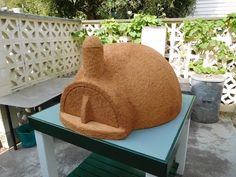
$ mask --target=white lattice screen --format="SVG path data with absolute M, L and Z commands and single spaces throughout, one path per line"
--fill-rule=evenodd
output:
M 199 56 L 197 55 L 192 54 L 192 50 L 190 45 L 188 44 L 189 45 L 184 44 L 183 33 L 182 35 L 181 29 L 183 26 L 183 22 L 178 22 L 166 23 L 166 27 L 167 27 L 170 38 L 167 42 L 170 45 L 168 46 L 166 55 L 169 59 L 170 64 L 171 64 L 175 71 L 178 77 L 189 78 L 192 73 L 192 72 L 189 71 L 189 63 L 190 61 L 195 60 L 199 58 Z M 229 64 L 228 63 L 227 72 L 225 75 L 226 79 L 224 85 L 224 87 L 221 99 L 221 107 L 222 111 L 235 111 L 234 108 L 236 104 L 236 81 L 231 72 L 232 68 L 236 67 L 236 63 L 234 61 Z M 231 40 L 231 42 L 226 44 L 233 49 L 236 47 L 236 44 L 233 44 Z M 226 40 L 224 41 L 229 41 L 228 38 L 230 36 L 223 36 L 222 39 Z
M 169 63 L 172 65 L 178 77 L 188 78 L 191 74 L 188 69 L 189 61 L 192 60 L 198 59 L 198 55 L 193 55 L 191 51 L 191 46 L 185 44 L 184 46 L 183 34 L 181 30 L 183 26 L 183 20 L 185 19 L 173 19 L 175 20 L 170 20 L 164 21 L 167 29 L 169 38 L 166 42 L 167 46 L 166 48 L 166 52 L 165 56 L 169 59 Z M 223 109 L 227 111 L 229 106 L 236 105 L 236 81 L 233 77 L 232 73 L 230 72 L 232 68 L 236 67 L 235 61 L 228 65 L 228 72 L 225 74 L 227 78 L 225 82 L 222 98 L 222 105 Z M 82 26 L 87 30 L 89 35 L 93 35 L 94 30 L 100 28 L 100 22 L 98 21 L 84 21 L 83 23 L 82 21 Z M 233 48 L 236 48 L 236 44 L 230 43 L 228 45 Z M 125 21 L 117 21 L 122 23 Z M 225 105 L 227 106 L 223 107 Z
M 82 27 L 80 21 L 68 20 L 57 18 L 42 17 L 26 15 L 22 15 L 6 13 L 0 13 L 0 91 L 0 95 L 4 95 L 44 80 L 51 78 L 70 74 L 74 72 L 79 68 L 80 62 L 80 50 L 78 44 L 71 39 L 70 32 L 77 31 Z M 195 55 L 192 55 L 190 46 L 183 45 L 183 35 L 181 31 L 183 18 L 176 21 L 166 21 L 166 26 L 169 34 L 169 38 L 167 42 L 166 55 L 175 70 L 177 75 L 186 78 L 191 74 L 188 70 L 188 64 L 190 60 L 199 58 Z M 229 72 L 226 74 L 227 78 L 223 92 L 222 103 L 226 105 L 231 105 L 236 104 L 236 81 L 232 76 L 230 70 L 235 67 L 235 63 L 231 63 L 229 66 Z M 87 21 L 83 23 L 83 27 L 86 28 L 90 35 L 92 35 L 94 30 L 100 27 L 100 21 Z M 235 44 L 228 44 L 236 48 Z
M 80 62 L 80 52 L 78 44 L 72 40 L 70 32 L 79 30 L 81 26 L 80 21 L 60 19 L 61 18 L 54 18 L 26 15 L 22 15 L 6 13 L 0 13 L 0 88 L 1 92 L 0 95 L 4 95 L 28 86 L 53 77 L 68 75 L 78 70 Z

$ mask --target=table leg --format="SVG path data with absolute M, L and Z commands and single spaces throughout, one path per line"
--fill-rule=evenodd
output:
M 14 150 L 17 150 L 16 140 L 13 127 L 10 113 L 9 106 L 7 105 L 5 105 L 6 113 L 7 118 L 9 126 L 11 137 L 13 142 Z
M 42 175 L 44 177 L 58 177 L 58 173 L 57 171 L 55 154 L 54 150 L 54 146 L 53 137 L 50 136 L 35 130 L 35 134 L 37 145 L 38 152 L 40 163 Z
M 180 144 L 177 151 L 176 156 L 176 162 L 179 163 L 178 169 L 177 170 L 177 174 L 182 175 L 183 175 L 185 166 L 186 157 L 188 141 L 189 131 L 190 124 L 190 120 L 189 118 L 184 126 L 180 136 Z M 157 177 L 157 176 L 147 173 L 145 173 L 145 177 Z
M 190 124 L 190 120 L 189 118 L 184 126 L 180 136 L 180 144 L 176 154 L 176 162 L 179 163 L 178 169 L 177 170 L 177 174 L 182 175 L 183 175 L 185 166 L 186 157 L 188 141 L 189 131 Z

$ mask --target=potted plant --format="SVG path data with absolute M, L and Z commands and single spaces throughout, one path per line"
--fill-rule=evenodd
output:
M 225 79 L 224 74 L 227 69 L 227 64 L 232 61 L 235 57 L 234 53 L 230 49 L 224 42 L 217 39 L 217 36 L 221 35 L 224 31 L 224 24 L 222 20 L 214 21 L 209 21 L 201 19 L 196 20 L 186 21 L 185 20 L 183 29 L 184 39 L 186 43 L 191 43 L 192 48 L 194 53 L 199 55 L 199 60 L 190 62 L 189 69 L 195 73 L 191 77 L 192 92 L 196 95 L 195 105 L 193 109 L 192 119 L 196 121 L 206 123 L 211 123 L 219 121 L 219 110 L 221 101 L 221 97 Z
M 147 27 L 149 26 L 153 27 L 162 26 L 164 23 L 159 19 L 157 19 L 157 17 L 152 15 L 136 14 L 135 14 L 133 19 L 132 20 L 128 29 L 127 30 L 128 35 L 131 37 L 132 41 L 132 42 L 137 43 L 141 43 L 141 39 L 142 31 L 143 27 Z

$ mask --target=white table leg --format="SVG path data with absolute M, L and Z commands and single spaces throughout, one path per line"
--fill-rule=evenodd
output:
M 38 131 L 35 131 L 35 135 L 37 144 L 37 147 L 40 163 L 42 175 L 44 177 L 58 177 L 58 173 L 57 171 L 55 154 L 54 149 L 53 137 L 50 136 L 45 134 Z
M 189 131 L 190 124 L 190 120 L 189 118 L 184 126 L 180 136 L 180 144 L 177 151 L 176 156 L 176 162 L 180 163 L 179 164 L 177 171 L 177 174 L 182 175 L 183 175 L 185 166 L 186 157 L 188 141 Z M 158 177 L 153 175 L 152 174 L 146 173 L 145 173 L 145 177 Z
M 177 170 L 177 174 L 182 175 L 183 175 L 185 166 L 186 157 L 188 141 L 189 131 L 190 124 L 190 120 L 189 118 L 184 126 L 180 136 L 180 144 L 176 154 L 176 162 L 179 163 L 178 169 Z

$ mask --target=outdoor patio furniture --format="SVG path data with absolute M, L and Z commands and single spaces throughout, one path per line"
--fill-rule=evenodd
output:
M 15 151 L 16 149 L 17 151 L 17 146 L 11 118 L 9 107 L 10 106 L 22 108 L 33 108 L 38 106 L 58 96 L 62 93 L 64 89 L 72 80 L 71 78 L 55 78 L 53 79 L 47 80 L 38 84 L 26 88 L 11 94 L 1 97 L 0 98 L 0 103 L 1 105 L 5 105 L 7 118 L 11 135 Z
M 132 132 L 125 140 L 107 140 L 90 138 L 74 132 L 64 127 L 59 118 L 59 104 L 30 116 L 29 121 L 30 125 L 34 127 L 36 131 L 35 132 L 42 173 L 43 177 L 58 177 L 53 144 L 53 137 L 57 138 L 99 154 L 128 165 L 146 172 L 146 177 L 151 177 L 151 174 L 161 177 L 167 177 L 174 161 L 180 164 L 176 172 L 182 175 L 184 171 L 187 144 L 189 128 L 189 117 L 193 102 L 195 97 L 190 95 L 183 95 L 182 110 L 178 116 L 172 121 L 163 125 L 148 129 L 142 129 Z M 80 173 L 80 169 L 76 169 L 76 173 Z M 88 176 L 90 176 L 88 170 Z

